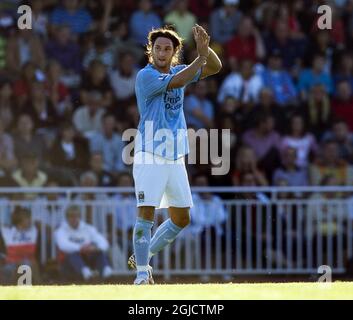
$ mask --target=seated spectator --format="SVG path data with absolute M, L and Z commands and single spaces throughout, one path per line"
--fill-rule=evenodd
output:
M 328 94 L 332 94 L 333 90 L 333 84 L 331 76 L 324 70 L 325 64 L 325 57 L 321 54 L 316 54 L 313 60 L 311 69 L 306 69 L 301 72 L 299 76 L 298 85 L 298 89 L 303 99 L 307 99 L 308 95 L 312 88 L 316 85 L 323 85 L 325 90 Z
M 53 136 L 55 133 L 55 126 L 59 123 L 59 118 L 56 111 L 56 108 L 46 96 L 45 91 L 44 84 L 41 82 L 34 82 L 31 86 L 31 92 L 28 100 L 26 104 L 26 112 L 30 115 L 34 122 L 34 128 L 37 134 L 43 134 L 46 139 L 48 135 Z
M 251 173 L 255 179 L 256 185 L 263 186 L 267 186 L 268 182 L 265 176 L 257 166 L 256 156 L 254 151 L 251 147 L 247 146 L 243 146 L 239 148 L 236 156 L 235 165 L 235 169 L 233 172 L 232 177 L 233 185 L 240 185 L 241 181 L 240 179 L 243 174 L 247 173 Z
M 166 24 L 173 25 L 176 31 L 184 40 L 186 44 L 190 44 L 193 40 L 192 29 L 197 21 L 194 14 L 188 10 L 188 0 L 180 0 L 174 3 L 174 8 L 166 15 L 164 20 Z
M 28 209 L 17 207 L 12 214 L 12 225 L 9 227 L 2 227 L 0 235 L 0 243 L 2 242 L 4 247 L 0 255 L 0 262 L 3 258 L 4 263 L 0 268 L 1 275 L 0 276 L 0 281 L 2 284 L 15 285 L 17 284 L 19 266 L 24 265 L 31 267 L 32 273 L 32 278 L 34 283 L 39 282 L 38 264 L 39 266 L 39 238 L 38 231 L 35 226 L 31 223 L 31 215 Z
M 234 35 L 239 25 L 241 18 L 242 14 L 240 10 L 238 10 L 237 5 L 239 4 L 239 0 L 223 0 L 223 5 L 216 9 L 211 13 L 210 22 L 210 35 L 213 40 L 218 43 L 222 45 L 229 41 Z
M 323 133 L 331 127 L 332 117 L 332 110 L 330 100 L 328 95 L 325 90 L 323 85 L 314 85 L 312 88 L 308 97 L 308 101 L 307 105 L 301 108 L 303 115 L 307 122 L 308 129 L 319 141 Z
M 15 134 L 13 137 L 14 139 L 15 155 L 17 159 L 21 159 L 24 155 L 28 153 L 28 149 L 37 156 L 40 162 L 43 161 L 46 154 L 46 146 L 43 137 L 39 135 L 34 133 L 34 125 L 33 120 L 30 115 L 26 113 L 23 113 L 18 116 Z
M 45 186 L 47 182 L 48 178 L 47 174 L 38 168 L 39 162 L 37 156 L 29 151 L 26 156 L 25 154 L 19 161 L 20 163 L 20 167 L 12 173 L 12 178 L 14 186 L 19 187 L 27 188 L 29 187 L 40 188 Z M 25 198 L 29 200 L 33 199 L 38 195 L 30 193 L 26 193 Z
M 50 18 L 50 22 L 54 27 L 58 26 L 67 25 L 71 29 L 69 29 L 72 34 L 79 35 L 84 33 L 90 30 L 92 26 L 92 18 L 89 13 L 85 8 L 80 8 L 78 0 L 62 0 L 62 6 L 57 6 L 53 11 Z
M 113 98 L 112 90 L 106 68 L 101 62 L 97 60 L 93 60 L 90 65 L 88 70 L 81 83 L 80 90 L 81 100 L 83 104 L 87 104 L 87 96 L 90 92 L 94 91 L 100 93 L 101 97 L 98 102 L 101 108 L 106 108 L 110 106 L 112 102 L 112 96 Z
M 281 156 L 281 166 L 275 170 L 272 180 L 274 185 L 280 185 L 280 182 L 284 180 L 286 182 L 285 186 L 308 186 L 308 178 L 306 169 L 302 168 L 297 165 L 297 156 L 298 152 L 296 148 L 290 146 L 286 146 L 282 151 Z
M 233 37 L 225 44 L 226 48 L 226 56 L 230 59 L 236 59 L 236 61 L 240 61 L 246 59 L 250 59 L 254 63 L 259 60 L 263 59 L 265 55 L 265 49 L 263 41 L 260 34 L 258 30 L 253 23 L 252 18 L 248 16 L 244 16 L 241 20 L 236 35 Z
M 33 30 L 27 29 L 22 30 L 18 30 L 17 33 L 10 37 L 7 46 L 6 56 L 7 66 L 10 72 L 16 75 L 20 74 L 22 67 L 26 64 L 30 62 L 36 65 L 36 67 L 43 68 L 45 65 L 45 56 L 43 47 L 41 42 L 38 36 L 34 34 Z M 27 54 L 23 54 L 24 51 Z
M 330 141 L 334 141 L 337 143 L 339 150 L 339 157 L 343 159 L 353 165 L 353 133 L 349 131 L 349 129 L 346 123 L 343 119 L 338 119 L 333 122 L 331 131 L 326 132 L 323 137 L 323 142 Z
M 136 77 L 138 70 L 133 54 L 129 52 L 123 52 L 118 56 L 117 61 L 118 67 L 110 73 L 110 83 L 112 87 L 114 94 L 115 98 L 120 101 L 125 101 L 130 98 L 134 97 L 135 93 L 135 85 Z
M 10 80 L 6 79 L 1 79 L 0 82 L 0 118 L 2 122 L 4 128 L 7 130 L 11 129 L 11 128 L 13 124 L 16 112 L 16 107 L 13 95 L 13 91 Z
M 52 60 L 48 62 L 46 70 L 46 79 L 44 83 L 45 91 L 48 98 L 51 103 L 55 108 L 55 110 L 59 117 L 63 118 L 68 116 L 71 114 L 72 106 L 70 93 L 68 88 L 62 81 L 62 67 L 56 60 Z
M 102 130 L 94 133 L 90 140 L 90 147 L 91 153 L 95 153 L 100 152 L 103 156 L 103 166 L 104 170 L 114 173 L 117 173 L 125 168 L 122 158 L 124 143 L 120 134 L 115 132 L 116 124 L 115 117 L 111 114 L 108 113 L 103 116 L 102 121 Z
M 144 50 L 129 37 L 128 23 L 124 19 L 118 21 L 114 27 L 112 27 L 112 48 L 114 52 L 114 56 L 117 57 L 124 52 L 129 51 L 134 55 L 135 61 L 139 62 L 143 59 L 144 55 Z
M 193 193 L 193 198 L 194 206 L 190 210 L 191 219 L 191 223 L 188 227 L 189 231 L 195 236 L 203 232 L 208 228 L 212 228 L 216 235 L 221 236 L 224 234 L 223 225 L 227 219 L 227 213 L 220 197 L 209 192 L 203 192 L 201 193 Z M 193 179 L 193 187 L 209 187 L 209 181 L 207 176 L 203 174 L 198 174 Z
M 219 90 L 219 93 L 217 99 L 219 103 L 223 103 L 226 97 L 230 96 L 235 98 L 239 101 L 245 104 L 258 103 L 259 94 L 263 86 L 262 78 L 258 75 L 254 73 L 253 68 L 253 64 L 250 60 L 246 60 L 241 61 L 240 72 L 233 72 L 225 78 Z
M 288 147 L 294 148 L 296 151 L 296 165 L 301 168 L 306 168 L 309 164 L 309 160 L 315 156 L 318 150 L 317 143 L 315 137 L 311 133 L 307 132 L 306 127 L 303 116 L 299 114 L 294 114 L 290 120 L 290 124 L 289 133 L 282 138 L 281 143 L 281 149 L 285 149 Z
M 33 31 L 36 35 L 40 36 L 41 40 L 47 37 L 48 29 L 49 18 L 47 13 L 44 11 L 46 3 L 42 3 L 44 2 L 40 0 L 29 0 L 32 11 L 32 23 Z
M 198 81 L 195 85 L 194 93 L 185 98 L 184 105 L 184 110 L 186 121 L 188 125 L 196 129 L 205 128 L 213 128 L 214 120 L 214 108 L 212 103 L 207 97 L 207 81 Z
M 322 151 L 322 155 L 310 166 L 309 171 L 309 180 L 311 184 L 315 186 L 319 185 L 323 178 L 325 176 L 329 174 L 335 177 L 337 184 L 342 186 L 347 185 L 352 185 L 353 181 L 353 168 L 343 159 L 339 157 L 339 151 L 338 144 L 333 141 L 326 141 L 323 146 Z
M 338 64 L 339 64 L 338 69 L 333 75 L 333 77 L 335 85 L 335 90 L 334 94 L 337 95 L 338 93 L 338 86 L 341 82 L 345 82 L 346 81 L 349 83 L 351 91 L 349 92 L 352 92 L 353 88 L 353 56 L 352 52 L 345 51 L 342 54 L 338 59 L 339 59 Z
M 21 71 L 21 75 L 13 84 L 13 94 L 15 99 L 16 105 L 16 109 L 19 110 L 23 107 L 24 104 L 28 99 L 30 95 L 32 83 L 38 80 L 37 76 L 36 75 L 36 68 L 34 64 L 29 62 L 22 67 Z
M 81 106 L 74 112 L 73 117 L 73 122 L 75 126 L 76 130 L 78 130 L 81 134 L 87 138 L 90 138 L 95 132 L 101 130 L 102 119 L 105 112 L 105 109 L 101 107 L 102 95 L 96 91 L 86 92 L 85 97 L 86 105 Z
M 269 33 L 269 35 L 265 37 L 264 41 L 266 46 L 266 52 L 272 52 L 277 50 L 281 53 L 284 68 L 290 71 L 298 66 L 303 58 L 307 47 L 307 42 L 305 38 L 299 38 L 295 39 L 291 37 L 288 23 L 285 21 L 278 21 L 273 29 L 273 32 Z
M 351 84 L 347 81 L 340 81 L 337 85 L 337 95 L 332 101 L 332 113 L 337 117 L 344 119 L 348 126 L 351 131 L 353 131 L 353 104 L 352 89 Z
M 98 270 L 102 278 L 108 278 L 112 276 L 112 270 L 109 264 L 107 253 L 109 245 L 106 239 L 92 226 L 81 220 L 79 207 L 72 205 L 66 209 L 66 218 L 58 229 L 55 234 L 55 240 L 61 255 L 60 258 L 60 265 L 62 274 L 64 278 L 68 278 L 72 275 L 74 278 L 83 279 L 87 281 L 93 278 L 95 274 L 92 270 Z
M 85 69 L 88 69 L 92 61 L 97 60 L 101 62 L 109 71 L 113 69 L 114 59 L 112 47 L 110 46 L 107 38 L 103 35 L 98 35 L 94 40 L 94 47 L 89 50 L 86 54 L 83 60 L 83 65 Z
M 73 40 L 71 34 L 70 28 L 67 26 L 59 26 L 55 31 L 53 39 L 49 40 L 46 44 L 45 48 L 47 57 L 50 59 L 58 61 L 61 66 L 63 70 L 63 75 L 62 79 L 63 83 L 69 87 L 77 87 L 79 80 L 79 76 L 82 68 L 81 61 L 80 52 L 80 48 L 77 41 Z
M 279 164 L 280 136 L 274 129 L 274 120 L 272 116 L 267 114 L 263 114 L 258 116 L 256 123 L 256 128 L 247 130 L 243 135 L 242 140 L 243 143 L 249 146 L 254 150 L 259 166 L 265 170 L 268 178 L 272 177 L 272 172 Z
M 284 105 L 293 104 L 296 102 L 297 94 L 293 81 L 289 73 L 283 68 L 282 63 L 282 59 L 280 51 L 273 51 L 268 56 L 268 62 L 267 67 L 262 74 L 264 86 L 269 88 L 273 91 L 276 103 L 283 106 Z
M 147 41 L 147 36 L 149 32 L 152 28 L 156 29 L 162 26 L 162 22 L 158 15 L 152 10 L 152 5 L 151 0 L 139 0 L 138 6 L 138 10 L 133 13 L 130 19 L 129 30 L 130 28 L 131 37 L 135 42 L 141 46 L 146 45 Z
M 14 168 L 17 163 L 17 160 L 14 153 L 14 144 L 13 139 L 11 135 L 6 133 L 4 129 L 5 129 L 1 118 L 0 119 L 0 176 L 3 177 Z
M 90 170 L 95 173 L 98 179 L 98 186 L 103 187 L 113 187 L 115 184 L 115 179 L 113 175 L 108 171 L 107 172 L 104 168 L 104 164 L 103 157 L 102 153 L 96 152 L 95 152 L 91 154 L 90 159 Z
M 69 169 L 78 170 L 78 171 L 87 169 L 87 159 L 89 155 L 88 142 L 83 138 L 76 135 L 75 129 L 72 123 L 67 122 L 61 125 L 59 134 L 52 147 L 49 154 L 50 162 L 52 165 L 58 168 L 65 168 Z

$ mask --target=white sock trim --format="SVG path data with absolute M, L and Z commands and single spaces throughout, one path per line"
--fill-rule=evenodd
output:
M 148 272 L 148 266 L 136 266 L 137 270 L 137 272 Z

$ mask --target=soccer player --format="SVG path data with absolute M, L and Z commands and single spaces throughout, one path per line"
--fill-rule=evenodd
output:
M 152 30 L 148 36 L 147 54 L 150 62 L 137 73 L 135 89 L 140 117 L 138 132 L 139 139 L 135 139 L 135 151 L 133 173 L 138 210 L 138 215 L 133 234 L 134 254 L 129 258 L 128 267 L 137 269 L 137 276 L 134 283 L 138 285 L 153 283 L 152 269 L 149 263 L 151 257 L 173 241 L 182 229 L 188 225 L 190 221 L 189 209 L 193 204 L 184 159 L 189 150 L 186 131 L 186 124 L 183 109 L 184 89 L 189 84 L 219 72 L 222 66 L 220 59 L 209 46 L 210 38 L 205 30 L 199 25 L 195 25 L 192 29 L 198 55 L 196 59 L 189 65 L 179 64 L 179 57 L 182 47 L 182 40 L 177 33 L 166 27 Z M 167 208 L 170 218 L 160 225 L 151 240 L 151 231 L 153 224 L 155 208 Z M 165 134 L 163 139 L 159 136 L 161 132 Z

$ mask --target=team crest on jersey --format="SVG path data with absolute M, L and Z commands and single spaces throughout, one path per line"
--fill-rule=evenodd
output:
M 143 191 L 139 191 L 141 192 L 138 192 L 138 201 L 139 203 L 144 202 L 145 198 L 144 192 Z

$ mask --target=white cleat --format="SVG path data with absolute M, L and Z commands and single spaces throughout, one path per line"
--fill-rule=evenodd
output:
M 136 263 L 135 256 L 134 254 L 130 256 L 128 260 L 128 265 L 129 269 L 134 270 L 136 270 Z M 149 284 L 153 284 L 155 283 L 153 277 L 152 272 L 153 274 L 153 270 L 152 266 L 149 265 L 148 268 L 148 282 Z

